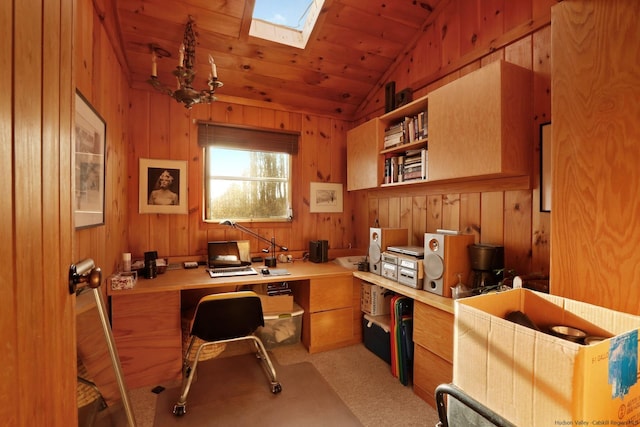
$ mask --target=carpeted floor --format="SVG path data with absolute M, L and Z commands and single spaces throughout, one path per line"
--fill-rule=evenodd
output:
M 301 344 L 273 348 L 271 352 L 273 361 L 280 365 L 287 366 L 307 362 L 311 363 L 364 427 L 401 426 L 435 426 L 438 421 L 437 412 L 414 394 L 411 387 L 406 387 L 390 374 L 389 365 L 368 350 L 361 344 L 335 350 L 310 355 Z M 161 398 L 146 388 L 129 391 L 138 427 L 159 427 L 153 422 L 156 415 L 156 404 Z M 263 381 L 266 397 L 274 397 L 269 390 L 264 374 L 260 372 L 262 376 L 257 382 Z M 318 419 L 315 414 L 308 414 L 303 425 L 309 425 Z M 221 356 L 233 357 L 243 351 L 228 349 Z M 169 416 L 175 402 L 175 397 L 167 398 Z M 280 378 L 284 393 L 290 385 L 285 378 Z M 182 418 L 187 421 L 191 413 Z M 200 425 L 184 422 L 183 425 Z M 252 425 L 265 425 L 259 422 Z M 191 410 L 187 402 L 187 411 Z M 161 395 L 167 393 L 166 389 Z
M 204 362 L 198 366 L 197 377 L 188 396 L 186 408 L 188 412 L 179 418 L 170 413 L 180 391 L 179 387 L 166 390 L 158 396 L 154 426 L 159 427 L 182 426 L 228 426 L 297 427 L 302 425 L 309 426 L 351 426 L 358 427 L 362 425 L 311 363 L 305 362 L 282 366 L 273 361 L 280 381 L 283 386 L 281 393 L 273 394 L 266 376 L 260 363 L 252 353 L 237 356 L 215 359 Z

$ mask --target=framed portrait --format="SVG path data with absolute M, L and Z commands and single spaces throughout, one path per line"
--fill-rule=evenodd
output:
M 310 212 L 313 213 L 327 212 L 334 213 L 339 213 L 343 212 L 343 184 L 337 183 L 311 182 L 310 185 Z
M 187 161 L 148 159 L 141 158 L 139 162 L 139 213 L 184 214 L 188 213 L 187 174 Z
M 79 91 L 76 91 L 75 102 L 75 129 L 74 154 L 72 159 L 73 165 L 74 222 L 76 229 L 80 229 L 103 225 L 105 221 L 105 158 L 106 136 L 106 123 Z
M 540 211 L 545 212 L 551 212 L 551 199 L 552 177 L 551 152 L 552 137 L 551 132 L 551 123 L 545 123 L 540 125 Z

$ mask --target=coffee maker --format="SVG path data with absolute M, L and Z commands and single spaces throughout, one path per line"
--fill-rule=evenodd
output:
M 475 289 L 496 286 L 503 279 L 504 259 L 504 250 L 503 246 L 487 244 L 474 244 L 468 246 L 468 250 L 472 275 L 470 282 L 471 286 Z

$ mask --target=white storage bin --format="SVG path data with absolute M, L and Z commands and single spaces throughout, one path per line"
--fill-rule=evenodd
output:
M 294 344 L 299 342 L 301 337 L 302 315 L 304 311 L 300 306 L 294 303 L 293 311 L 277 314 L 264 314 L 265 327 L 259 327 L 256 334 L 262 341 L 266 349 L 270 349 L 282 345 Z

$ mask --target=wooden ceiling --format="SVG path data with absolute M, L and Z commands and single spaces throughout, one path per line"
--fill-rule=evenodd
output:
M 208 53 L 215 58 L 219 79 L 225 84 L 216 93 L 221 100 L 231 100 L 235 97 L 275 103 L 290 109 L 351 119 L 364 104 L 372 90 L 381 87 L 399 59 L 410 49 L 443 0 L 326 0 L 316 26 L 304 51 L 248 36 L 254 0 L 116 0 L 118 22 L 125 58 L 133 87 L 146 87 L 151 71 L 151 44 L 171 53 L 171 57 L 159 58 L 157 64 L 159 79 L 171 86 L 176 79 L 171 73 L 177 65 L 178 50 L 190 15 L 193 19 L 197 39 L 196 58 L 197 77 L 193 88 L 204 89 L 209 72 Z

